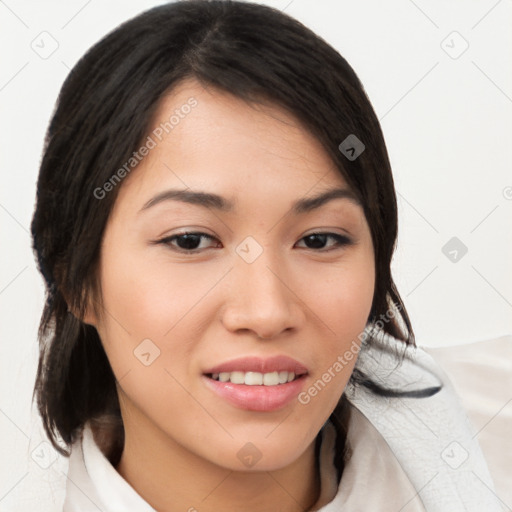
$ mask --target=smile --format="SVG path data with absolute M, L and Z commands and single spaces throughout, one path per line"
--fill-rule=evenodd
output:
M 306 367 L 294 359 L 284 355 L 265 358 L 252 356 L 236 359 L 219 364 L 203 372 L 203 381 L 210 391 L 223 401 L 239 409 L 261 412 L 270 412 L 280 410 L 293 403 L 304 386 L 309 373 Z

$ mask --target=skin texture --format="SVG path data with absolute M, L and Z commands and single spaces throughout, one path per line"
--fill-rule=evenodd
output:
M 198 510 L 204 511 L 265 510 L 300 511 L 312 506 L 319 495 L 319 478 L 315 469 L 314 440 L 335 407 L 352 372 L 356 357 L 305 405 L 295 399 L 279 411 L 257 412 L 237 408 L 215 394 L 204 383 L 203 372 L 211 366 L 240 357 L 288 355 L 308 368 L 302 390 L 309 388 L 350 346 L 364 328 L 371 308 L 375 280 L 374 257 L 370 231 L 361 206 L 348 199 L 335 199 L 310 212 L 297 215 L 290 211 L 293 202 L 346 184 L 318 141 L 293 117 L 278 107 L 251 106 L 228 94 L 189 80 L 174 88 L 161 103 L 153 126 L 165 121 L 192 96 L 198 102 L 123 181 L 104 235 L 99 268 L 102 310 L 97 315 L 90 306 L 85 321 L 96 326 L 118 382 L 118 391 L 126 436 L 124 452 L 116 470 L 158 511 Z M 168 199 L 141 211 L 151 198 L 170 188 L 213 192 L 236 202 L 232 213 Z M 179 253 L 179 242 L 153 243 L 184 231 L 203 232 L 215 238 L 203 238 L 193 254 Z M 250 264 L 235 249 L 250 235 L 263 252 Z M 340 247 L 332 237 L 312 245 L 303 237 L 320 231 L 348 236 L 353 243 Z M 236 454 L 250 441 L 262 457 L 253 467 L 247 467 Z M 144 339 L 151 339 L 149 353 L 160 355 L 146 367 L 133 353 Z

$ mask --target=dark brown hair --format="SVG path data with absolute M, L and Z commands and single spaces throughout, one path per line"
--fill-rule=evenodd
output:
M 31 226 L 35 254 L 46 285 L 46 301 L 39 329 L 40 356 L 34 390 L 45 430 L 55 448 L 64 455 L 70 454 L 57 443 L 59 435 L 69 449 L 86 422 L 105 415 L 120 419 L 115 379 L 96 329 L 82 322 L 87 298 L 98 297 L 97 266 L 104 229 L 121 184 L 99 201 L 93 191 L 105 184 L 147 136 L 150 124 L 162 97 L 184 79 L 190 78 L 227 92 L 252 104 L 266 103 L 280 106 L 294 115 L 318 139 L 360 201 L 371 231 L 375 255 L 376 281 L 369 323 L 376 321 L 394 306 L 400 315 L 383 323 L 382 331 L 409 344 L 415 343 L 408 315 L 391 276 L 390 264 L 397 237 L 397 205 L 391 169 L 380 125 L 362 85 L 347 61 L 332 47 L 299 22 L 272 7 L 244 2 L 193 0 L 160 5 L 124 23 L 92 47 L 73 68 L 62 87 L 47 133 L 37 187 L 37 202 Z M 355 135 L 366 148 L 356 159 L 349 160 L 338 147 L 350 135 Z

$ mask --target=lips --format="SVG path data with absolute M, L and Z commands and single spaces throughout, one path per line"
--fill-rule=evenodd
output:
M 263 374 L 277 372 L 293 372 L 297 377 L 308 373 L 308 369 L 297 361 L 287 356 L 275 356 L 269 358 L 251 357 L 241 358 L 222 363 L 210 368 L 203 372 L 206 375 L 236 372 L 255 372 Z
M 275 411 L 283 408 L 294 400 L 301 391 L 308 372 L 307 368 L 295 360 L 286 356 L 275 356 L 270 358 L 249 357 L 232 360 L 212 367 L 203 372 L 203 378 L 205 385 L 219 397 L 238 408 L 253 411 L 266 412 Z

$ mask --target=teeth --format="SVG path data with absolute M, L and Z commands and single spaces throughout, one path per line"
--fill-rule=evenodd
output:
M 231 382 L 237 384 L 244 384 L 245 382 L 245 376 L 244 372 L 238 371 L 234 371 L 236 372 L 231 372 L 230 379 Z
M 222 382 L 229 382 L 236 384 L 273 386 L 293 381 L 296 377 L 294 372 L 283 371 L 277 372 L 278 371 L 263 374 L 259 372 L 247 372 L 236 371 L 232 372 L 225 372 L 215 373 L 211 375 L 212 379 Z
M 258 372 L 246 372 L 245 375 L 244 384 L 249 385 L 262 385 L 263 383 L 263 374 Z
M 264 374 L 262 378 L 263 382 L 264 385 L 269 386 L 274 386 L 279 384 L 279 379 L 278 372 L 271 372 L 273 373 L 268 373 Z

